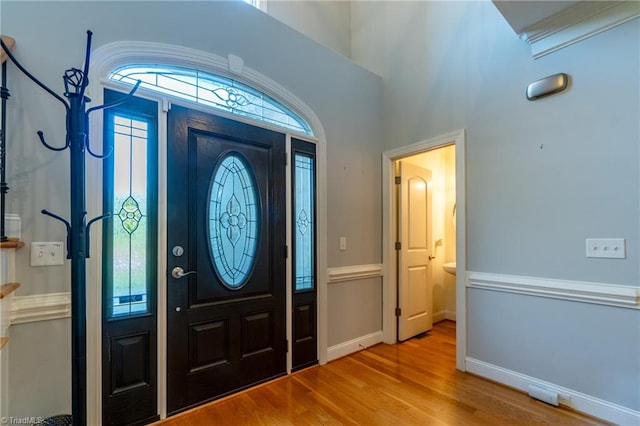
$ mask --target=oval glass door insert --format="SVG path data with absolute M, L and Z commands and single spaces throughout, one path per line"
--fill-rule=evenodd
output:
M 226 154 L 214 170 L 209 197 L 209 215 L 208 219 L 211 257 L 214 268 L 223 285 L 232 290 L 240 289 L 246 282 L 253 267 L 256 254 L 259 231 L 258 208 L 255 180 L 252 172 L 246 162 L 238 153 L 231 152 Z

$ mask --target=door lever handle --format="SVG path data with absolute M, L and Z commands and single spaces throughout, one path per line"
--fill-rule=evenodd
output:
M 185 272 L 182 267 L 178 266 L 177 266 L 173 268 L 171 273 L 172 277 L 178 279 L 191 274 L 196 274 L 196 271 L 191 271 Z

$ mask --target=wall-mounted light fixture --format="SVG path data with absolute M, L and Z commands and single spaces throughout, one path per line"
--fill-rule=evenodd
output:
M 565 90 L 568 84 L 569 76 L 564 73 L 558 73 L 533 82 L 529 84 L 526 91 L 527 100 L 536 100 Z

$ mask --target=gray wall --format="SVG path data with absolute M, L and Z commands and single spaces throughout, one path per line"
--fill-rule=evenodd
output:
M 370 278 L 344 282 L 332 283 L 328 285 L 328 297 L 331 302 L 331 307 L 328 322 L 328 328 L 332 331 L 328 338 L 328 344 L 329 348 L 382 330 L 382 320 L 380 314 L 382 310 L 382 284 L 380 278 Z M 378 317 L 377 321 L 371 320 Z
M 341 55 L 321 46 L 267 15 L 241 2 L 22 2 L 2 1 L 1 32 L 16 38 L 15 54 L 36 76 L 59 93 L 63 92 L 62 77 L 65 68 L 82 66 L 86 29 L 94 31 L 94 49 L 109 42 L 128 40 L 174 44 L 226 56 L 230 53 L 243 57 L 245 64 L 284 86 L 309 106 L 319 117 L 327 136 L 327 211 L 329 223 L 327 234 L 318 237 L 327 241 L 328 267 L 379 263 L 381 239 L 380 154 L 382 149 L 381 106 L 381 81 L 379 77 L 355 65 Z M 45 207 L 65 217 L 68 213 L 68 155 L 47 152 L 38 142 L 35 132 L 42 128 L 51 144 L 59 144 L 63 139 L 64 109 L 10 66 L 9 153 L 8 180 L 12 189 L 8 198 L 8 211 L 22 216 L 24 241 L 65 241 L 63 226 L 38 213 Z M 59 326 L 68 322 L 53 321 L 12 328 L 19 338 L 9 344 L 13 372 L 10 384 L 13 394 L 9 414 L 14 416 L 47 415 L 69 411 L 68 401 L 57 397 L 46 403 L 25 397 L 35 376 L 39 382 L 38 395 L 67 395 L 70 391 L 69 354 L 59 350 L 52 352 L 50 362 L 57 365 L 55 371 L 48 370 L 35 356 L 21 356 L 34 347 L 30 337 L 47 336 L 46 343 L 53 339 L 68 343 L 70 333 Z M 357 309 L 361 296 L 376 303 L 376 309 L 365 308 L 360 315 L 344 316 L 344 324 L 329 324 L 328 341 L 349 340 L 380 329 L 381 320 L 379 284 L 351 290 L 352 283 L 340 283 L 329 294 L 328 309 L 343 312 L 343 304 L 351 299 L 350 307 Z M 17 253 L 17 277 L 24 284 L 16 296 L 69 290 L 69 266 L 37 268 L 29 267 L 29 249 L 23 249 Z M 349 251 L 338 251 L 338 236 L 349 238 Z M 338 301 L 331 299 L 337 289 Z
M 537 60 L 531 58 L 527 44 L 518 38 L 491 2 L 356 2 L 352 12 L 354 42 L 352 58 L 384 77 L 384 124 L 386 148 L 393 148 L 465 127 L 467 133 L 468 270 L 634 285 L 640 281 L 638 262 L 640 216 L 638 151 L 639 127 L 639 19 Z M 604 261 L 584 258 L 586 237 L 626 237 L 629 257 L 623 261 Z M 567 72 L 573 81 L 566 93 L 534 102 L 527 101 L 524 94 L 528 82 L 559 72 Z
M 12 325 L 10 330 L 11 340 L 7 346 L 10 350 L 9 365 L 9 380 L 8 411 L 6 415 L 17 417 L 46 417 L 59 414 L 70 413 L 71 401 L 71 326 L 69 318 L 54 320 Z
M 640 375 L 640 336 L 637 310 L 582 303 L 569 303 L 559 300 L 527 296 L 517 296 L 506 293 L 469 289 L 468 327 L 469 356 L 514 371 L 590 395 L 597 398 L 637 410 L 640 399 L 639 379 Z
M 350 2 L 346 1 L 271 1 L 267 3 L 267 14 L 279 20 L 323 45 L 347 57 L 350 57 L 351 43 L 350 31 L 351 27 Z
M 405 145 L 459 129 L 466 129 L 467 271 L 627 285 L 636 288 L 640 285 L 639 247 L 640 227 L 639 149 L 640 131 L 640 20 L 635 20 L 534 61 L 526 42 L 519 39 L 490 1 L 473 2 L 353 2 L 352 7 L 352 59 L 383 77 L 385 150 Z M 640 311 L 476 290 L 468 292 L 468 354 L 476 359 L 560 385 L 636 410 L 640 410 L 640 372 L 639 357 Z M 528 82 L 562 71 L 572 76 L 567 92 L 531 103 L 524 96 Z M 616 237 L 628 240 L 626 260 L 586 259 L 585 239 L 591 237 Z

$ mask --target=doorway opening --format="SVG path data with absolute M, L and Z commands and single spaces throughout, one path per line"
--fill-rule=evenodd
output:
M 431 330 L 433 324 L 446 319 L 455 321 L 455 270 L 445 269 L 445 265 L 455 264 L 455 208 L 456 204 L 455 179 L 455 145 L 448 145 L 396 160 L 396 184 L 397 222 L 396 241 L 400 243 L 397 251 L 398 321 L 398 340 L 403 341 Z
M 383 262 L 384 266 L 383 289 L 383 338 L 385 342 L 392 344 L 426 331 L 436 322 L 447 319 L 456 321 L 456 367 L 465 372 L 466 344 L 466 301 L 465 280 L 466 262 L 465 197 L 464 130 L 454 132 L 383 153 Z

